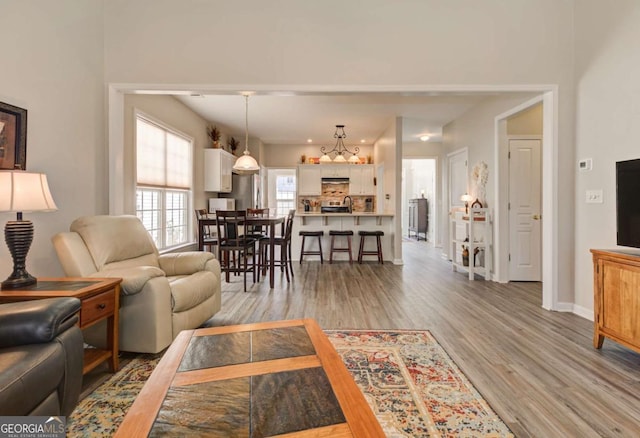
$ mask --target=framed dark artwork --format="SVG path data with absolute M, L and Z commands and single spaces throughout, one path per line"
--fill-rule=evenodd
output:
M 0 101 L 0 169 L 9 170 L 15 169 L 26 170 L 26 145 L 27 123 L 27 110 L 4 103 Z

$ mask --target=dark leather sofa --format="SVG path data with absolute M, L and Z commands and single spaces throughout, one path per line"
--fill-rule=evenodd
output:
M 20 302 L 0 305 L 0 416 L 47 415 L 69 415 L 77 404 L 82 384 L 83 348 L 83 336 L 77 325 L 80 302 L 77 298 L 52 298 L 46 299 Z

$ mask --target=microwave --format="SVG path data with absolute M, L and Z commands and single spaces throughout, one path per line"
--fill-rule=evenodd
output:
M 235 199 L 227 198 L 210 198 L 209 200 L 208 209 L 209 213 L 215 213 L 216 210 L 235 210 Z

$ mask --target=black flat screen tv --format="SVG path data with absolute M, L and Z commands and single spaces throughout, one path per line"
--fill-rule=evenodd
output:
M 635 160 L 621 161 L 616 163 L 616 190 L 617 202 L 616 206 L 617 218 L 617 245 L 622 246 L 640 248 L 640 158 Z

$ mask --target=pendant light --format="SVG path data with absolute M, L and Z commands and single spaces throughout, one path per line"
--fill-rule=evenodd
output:
M 245 96 L 245 150 L 242 156 L 237 159 L 233 167 L 234 171 L 239 174 L 252 174 L 257 173 L 260 169 L 260 167 L 255 159 L 250 154 L 248 147 L 249 132 L 248 127 L 248 103 L 249 97 L 251 93 L 246 92 L 242 94 Z

